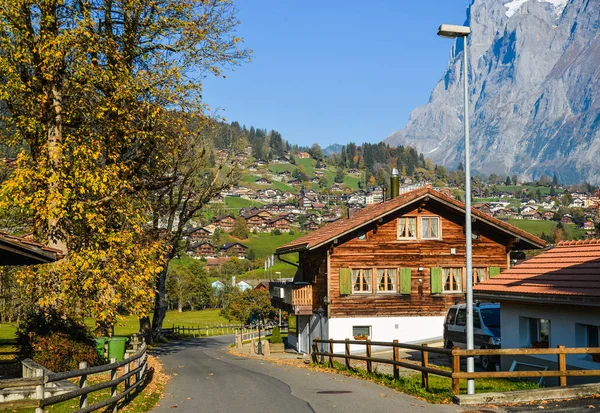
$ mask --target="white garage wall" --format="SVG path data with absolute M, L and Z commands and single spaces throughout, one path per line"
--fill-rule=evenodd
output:
M 522 336 L 527 332 L 520 328 L 519 319 L 525 317 L 550 320 L 550 347 L 561 345 L 568 347 L 580 347 L 576 337 L 576 324 L 600 325 L 600 307 L 594 307 L 555 305 L 534 305 L 501 303 L 501 322 L 502 348 L 518 348 L 525 347 Z M 592 361 L 591 356 L 575 355 L 567 355 L 567 361 L 569 365 L 585 369 L 600 369 L 600 364 Z M 556 356 L 533 355 L 531 356 L 544 361 L 556 362 Z M 509 367 L 509 361 L 503 359 L 503 369 Z
M 418 343 L 441 339 L 443 334 L 443 316 L 428 316 L 426 317 L 367 317 L 345 318 L 330 318 L 328 325 L 330 339 L 341 340 L 348 339 L 353 340 L 353 326 L 371 326 L 371 341 L 378 341 L 391 342 L 396 339 L 401 343 Z M 357 345 L 352 345 L 350 352 L 365 351 L 365 346 Z M 335 346 L 334 352 L 345 352 L 343 343 Z

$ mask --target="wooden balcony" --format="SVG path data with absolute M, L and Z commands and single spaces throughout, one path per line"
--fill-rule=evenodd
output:
M 269 290 L 272 303 L 275 307 L 291 312 L 297 315 L 311 315 L 313 312 L 313 288 L 312 284 L 306 283 L 302 283 L 286 282 L 288 283 L 271 282 Z

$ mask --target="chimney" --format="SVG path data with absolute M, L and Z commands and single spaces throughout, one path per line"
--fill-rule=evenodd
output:
M 399 174 L 397 168 L 393 168 L 391 178 L 391 190 L 390 199 L 393 199 L 399 196 Z

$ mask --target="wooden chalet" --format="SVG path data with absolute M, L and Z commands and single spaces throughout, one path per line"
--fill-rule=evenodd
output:
M 262 216 L 256 213 L 249 216 L 244 217 L 249 230 L 251 231 L 255 231 L 262 232 L 265 230 L 267 219 Z
M 244 245 L 240 243 L 235 242 L 233 243 L 226 243 L 222 245 L 219 249 L 219 254 L 223 256 L 231 257 L 246 258 L 247 254 L 247 250 L 248 248 Z
M 211 233 L 206 229 L 201 227 L 199 228 L 192 229 L 189 233 L 187 237 L 189 241 L 193 243 L 209 241 Z
M 27 265 L 33 265 L 51 263 L 63 258 L 64 254 L 61 250 L 50 248 L 25 237 L 18 237 L 4 232 L 0 232 L 0 266 Z
M 271 230 L 278 230 L 281 232 L 289 232 L 290 230 L 291 221 L 288 218 L 284 217 L 276 217 L 267 223 L 267 225 L 270 229 Z
M 213 221 L 216 227 L 225 232 L 232 232 L 235 221 L 235 217 L 231 215 L 225 215 L 215 218 Z
M 322 338 L 343 339 L 366 334 L 373 340 L 412 342 L 442 337 L 443 318 L 448 307 L 464 298 L 465 266 L 464 204 L 428 187 L 424 187 L 403 194 L 393 199 L 366 207 L 348 218 L 340 219 L 278 248 L 275 255 L 298 253 L 298 270 L 292 283 L 270 283 L 273 304 L 297 316 L 297 334 L 288 338 L 288 342 L 303 352 L 308 352 L 311 339 L 322 334 Z M 473 208 L 473 257 L 474 279 L 476 283 L 494 276 L 510 266 L 510 251 L 542 248 L 546 245 L 543 240 Z M 318 318 L 318 308 L 324 308 L 324 317 Z
M 217 255 L 217 247 L 213 245 L 209 242 L 199 242 L 201 243 L 191 244 L 188 250 L 193 257 L 201 258 L 216 257 Z

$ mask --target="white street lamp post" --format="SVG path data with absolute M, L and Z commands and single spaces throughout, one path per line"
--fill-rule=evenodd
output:
M 467 349 L 470 350 L 474 349 L 473 323 L 473 291 L 472 250 L 471 205 L 470 160 L 469 123 L 468 92 L 468 76 L 467 37 L 471 32 L 470 27 L 450 25 L 442 24 L 438 30 L 438 35 L 447 38 L 454 38 L 462 37 L 464 42 L 463 53 L 464 60 L 463 67 L 464 103 L 465 167 L 465 226 L 466 248 L 466 313 L 467 317 L 466 324 L 466 333 Z M 474 359 L 472 356 L 467 358 L 467 372 L 474 372 Z M 467 394 L 474 394 L 474 379 L 468 379 L 467 384 Z

